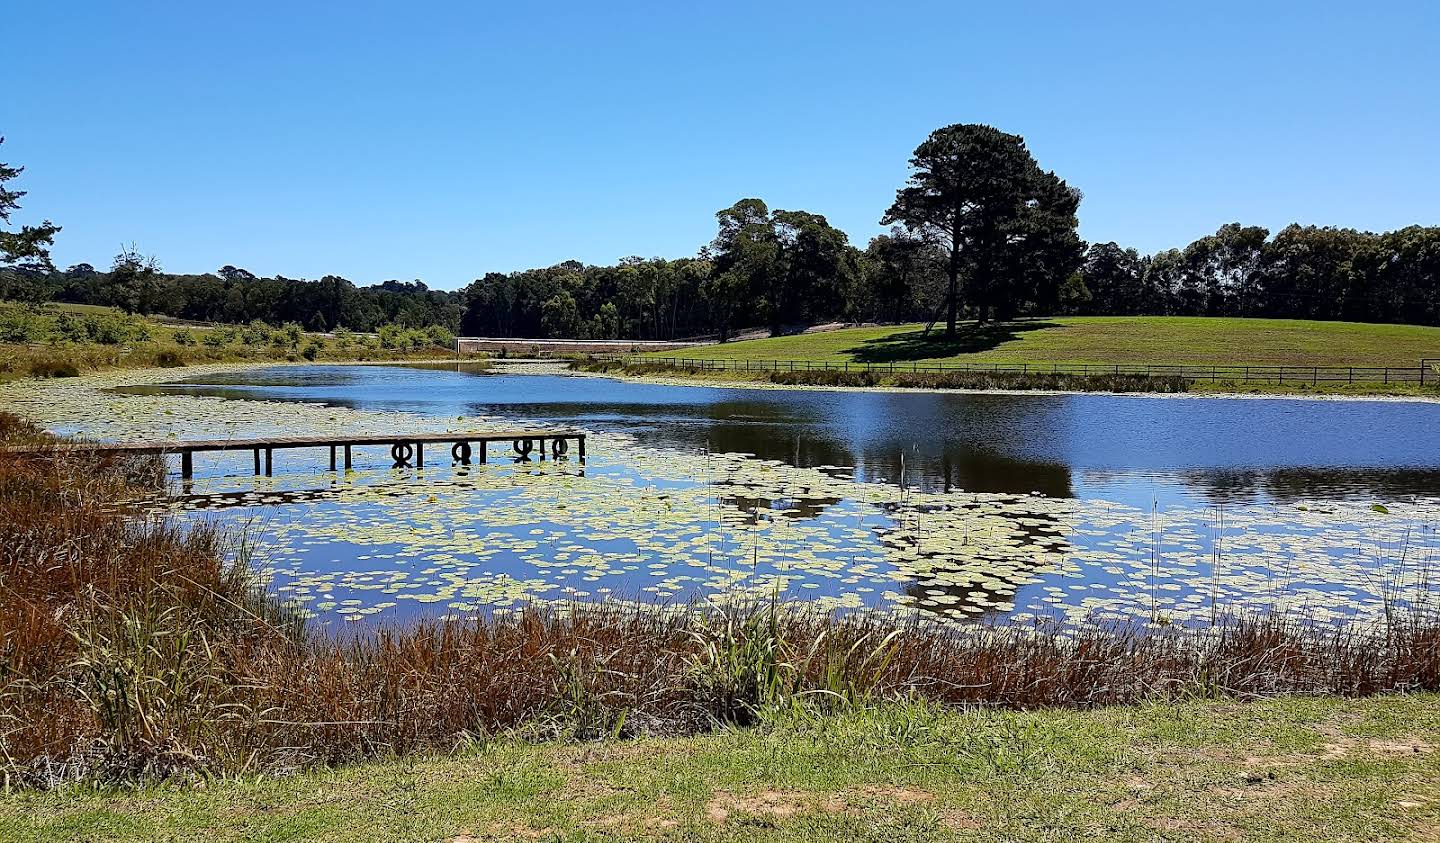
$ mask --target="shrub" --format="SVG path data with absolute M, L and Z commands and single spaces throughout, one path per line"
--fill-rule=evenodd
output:
M 193 332 L 188 329 L 178 329 L 173 332 L 173 339 L 176 344 L 183 346 L 189 346 L 195 344 L 195 337 Z
M 312 339 L 306 342 L 301 351 L 301 355 L 305 360 L 313 361 L 317 358 L 322 347 L 318 341 Z
M 76 364 L 67 361 L 52 359 L 38 359 L 31 362 L 29 368 L 31 376 L 41 378 L 63 378 L 76 377 L 80 374 Z
M 260 320 L 253 320 L 241 330 L 241 335 L 245 343 L 253 345 L 262 345 L 271 341 L 272 329 L 268 324 Z
M 202 333 L 202 342 L 206 345 L 215 348 L 219 348 L 228 345 L 236 340 L 237 332 L 233 327 L 225 327 L 213 328 Z
M 387 323 L 378 327 L 376 332 L 380 348 L 395 349 L 403 347 L 405 341 L 404 330 L 396 325 Z
M 155 359 L 155 364 L 160 367 L 169 368 L 182 367 L 186 365 L 185 358 L 175 350 L 165 349 L 157 353 Z
M 0 309 L 0 343 L 25 343 L 40 342 L 47 338 L 50 332 L 47 322 L 41 314 L 28 308 L 10 307 Z

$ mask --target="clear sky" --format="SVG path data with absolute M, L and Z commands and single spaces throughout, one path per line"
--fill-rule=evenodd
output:
M 909 154 L 931 129 L 955 122 L 984 122 L 1024 136 L 1040 163 L 1082 189 L 1081 235 L 1151 250 L 1182 245 L 1232 220 L 1278 228 L 1292 221 L 1381 229 L 1440 222 L 1440 8 L 1435 2 L 960 3 L 412 2 L 47 2 L 0 4 L 4 49 L 0 160 L 26 166 L 24 209 L 14 223 L 49 217 L 62 226 L 55 262 L 106 265 L 122 243 L 133 242 L 174 272 L 204 272 L 232 263 L 259 273 L 312 278 L 334 272 L 359 283 L 416 278 L 449 290 L 482 275 L 576 259 L 597 264 L 628 255 L 681 257 L 714 237 L 714 211 L 754 195 L 775 207 L 823 213 L 863 248 L 904 177 Z

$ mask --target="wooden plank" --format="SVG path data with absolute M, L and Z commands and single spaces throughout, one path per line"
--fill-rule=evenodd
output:
M 341 436 L 285 437 L 219 440 L 201 440 L 152 442 L 78 443 L 61 442 L 40 446 L 0 446 L 0 453 L 32 453 L 53 450 L 67 450 L 97 453 L 162 454 L 180 452 L 258 450 L 336 446 L 390 445 L 398 442 L 421 443 L 469 442 L 476 443 L 500 442 L 507 443 L 516 440 L 574 439 L 580 443 L 580 454 L 584 453 L 585 434 L 572 431 L 504 431 L 487 433 L 471 432 Z

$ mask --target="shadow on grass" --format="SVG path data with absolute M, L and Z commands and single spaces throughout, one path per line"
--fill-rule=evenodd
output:
M 893 334 L 865 341 L 860 345 L 847 350 L 858 363 L 883 363 L 940 358 L 988 351 L 1029 331 L 1061 327 L 1058 323 L 1040 320 L 981 324 L 969 323 L 957 326 L 957 336 L 952 339 L 945 338 L 943 326 L 938 325 L 927 335 L 921 330 Z

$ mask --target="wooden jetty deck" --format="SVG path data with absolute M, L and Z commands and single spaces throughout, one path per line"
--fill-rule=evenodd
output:
M 40 454 L 57 451 L 86 452 L 104 455 L 181 455 L 181 477 L 193 478 L 193 454 L 200 452 L 252 451 L 255 475 L 265 474 L 272 475 L 275 450 L 329 447 L 329 470 L 337 471 L 337 457 L 343 450 L 343 465 L 347 470 L 352 468 L 355 447 L 389 445 L 394 468 L 424 467 L 424 445 L 429 444 L 451 444 L 450 455 L 455 464 L 469 465 L 474 457 L 480 464 L 487 461 L 489 443 L 508 443 L 513 450 L 513 459 L 529 462 L 536 453 L 541 461 L 548 457 L 555 459 L 568 458 L 572 440 L 576 445 L 576 455 L 583 463 L 586 453 L 586 434 L 572 431 L 520 431 L 516 432 L 475 432 L 417 433 L 382 435 L 279 437 L 246 439 L 97 443 L 59 443 L 43 446 L 4 446 L 0 452 Z

